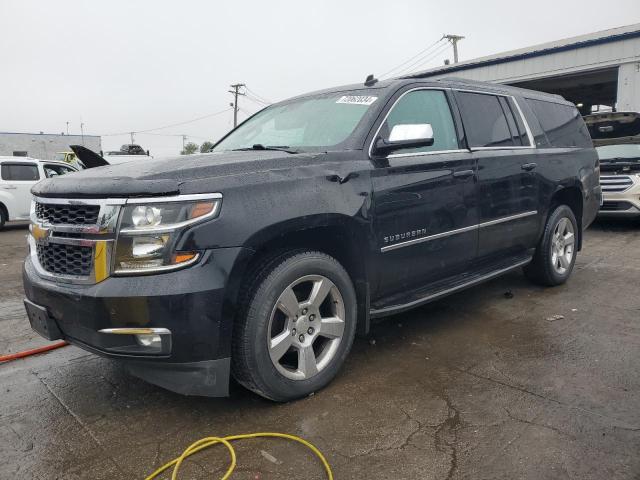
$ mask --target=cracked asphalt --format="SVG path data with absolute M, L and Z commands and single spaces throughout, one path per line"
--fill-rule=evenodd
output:
M 317 445 L 332 464 L 336 479 L 640 479 L 640 222 L 626 221 L 597 222 L 589 231 L 570 283 L 550 290 L 530 285 L 519 271 L 400 316 L 376 322 L 370 339 L 358 339 L 340 376 L 327 388 L 306 399 L 288 404 L 273 404 L 235 386 L 229 399 L 184 398 L 126 375 L 119 365 L 69 346 L 47 354 L 0 365 L 0 479 L 140 479 L 202 437 L 273 430 L 300 435 Z M 22 308 L 21 261 L 26 253 L 24 225 L 0 232 L 0 355 L 48 343 L 31 332 Z M 233 478 L 250 480 L 281 478 L 324 479 L 321 465 L 304 447 L 278 440 L 252 440 L 238 443 L 238 469 Z M 184 465 L 180 479 L 220 478 L 227 467 L 227 453 L 221 448 L 202 453 Z

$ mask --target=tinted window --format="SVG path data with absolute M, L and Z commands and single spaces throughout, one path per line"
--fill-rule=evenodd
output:
M 539 120 L 548 140 L 552 147 L 591 147 L 592 143 L 587 129 L 578 110 L 574 107 L 567 105 L 538 100 L 526 99 Z
M 47 164 L 43 167 L 46 178 L 49 178 L 62 175 L 73 172 L 74 170 L 68 167 L 61 165 L 51 164 Z
M 35 181 L 39 180 L 39 175 L 37 166 L 28 164 L 3 164 L 0 170 L 0 174 L 3 180 L 14 181 Z
M 384 138 L 388 138 L 393 127 L 397 125 L 412 124 L 430 124 L 433 130 L 434 142 L 432 146 L 400 150 L 394 153 L 402 153 L 432 151 L 455 150 L 459 148 L 455 126 L 445 92 L 437 90 L 415 90 L 406 94 L 396 103 L 383 124 L 379 134 Z
M 505 113 L 497 96 L 485 94 L 458 92 L 458 97 L 462 116 L 468 141 L 470 147 L 499 147 L 516 145 L 507 121 Z

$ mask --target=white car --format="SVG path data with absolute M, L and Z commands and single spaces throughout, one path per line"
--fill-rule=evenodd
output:
M 44 178 L 49 178 L 77 171 L 77 169 L 63 162 L 40 160 L 27 157 L 0 156 L 0 229 L 6 221 L 23 220 L 29 220 L 31 200 L 31 187 Z

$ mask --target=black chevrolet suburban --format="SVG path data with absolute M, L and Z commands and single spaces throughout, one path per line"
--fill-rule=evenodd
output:
M 165 388 L 188 395 L 227 396 L 231 376 L 247 388 L 269 399 L 285 401 L 308 395 L 329 383 L 343 364 L 357 334 L 367 334 L 371 318 L 395 314 L 520 268 L 535 282 L 550 286 L 564 283 L 571 274 L 585 229 L 594 219 L 601 200 L 598 159 L 585 124 L 574 105 L 557 96 L 503 86 L 453 79 L 433 81 L 406 78 L 337 88 L 304 95 L 269 106 L 242 123 L 205 154 L 103 167 L 43 181 L 34 187 L 29 240 L 30 254 L 24 264 L 25 303 L 32 328 L 49 339 L 64 339 L 84 349 L 122 362 L 130 373 Z

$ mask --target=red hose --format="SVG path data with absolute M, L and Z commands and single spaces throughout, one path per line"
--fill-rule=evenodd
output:
M 66 341 L 56 342 L 56 343 L 37 348 L 11 354 L 0 356 L 0 363 L 11 361 L 42 353 L 66 346 L 68 344 Z

